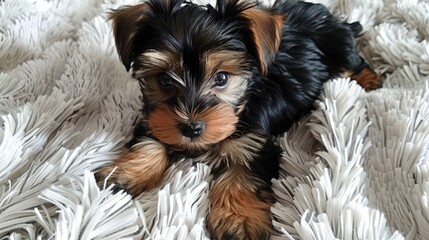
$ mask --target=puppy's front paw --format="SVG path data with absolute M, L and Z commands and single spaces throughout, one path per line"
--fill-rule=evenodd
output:
M 207 217 L 207 226 L 212 238 L 218 240 L 255 240 L 253 239 L 262 240 L 269 239 L 273 231 L 270 214 L 270 209 L 273 201 L 271 193 L 266 191 L 261 191 L 257 193 L 248 187 L 253 184 L 233 181 L 236 179 L 226 179 L 227 180 L 215 184 L 210 194 L 210 199 L 211 205 L 209 213 Z
M 121 191 L 119 190 L 123 190 L 133 195 L 138 193 L 138 189 L 128 188 L 129 184 L 127 183 L 131 183 L 133 180 L 128 178 L 132 176 L 128 176 L 126 175 L 120 172 L 122 171 L 116 167 L 115 162 L 111 164 L 100 169 L 95 175 L 95 176 L 98 186 L 102 187 L 106 187 L 112 185 L 113 183 L 113 186 L 112 191 L 115 193 Z
M 149 138 L 144 138 L 143 140 L 124 152 L 119 159 L 118 159 L 111 164 L 99 170 L 96 174 L 96 178 L 99 186 L 103 186 L 107 182 L 107 186 L 111 184 L 115 184 L 114 190 L 123 189 L 131 195 L 136 196 L 146 190 L 148 190 L 157 186 L 161 180 L 163 175 L 169 164 L 165 147 L 161 143 Z
M 208 218 L 209 230 L 211 235 L 211 239 L 222 240 L 264 240 L 269 239 L 272 233 L 272 228 L 271 223 L 267 217 L 270 212 L 265 211 L 258 213 L 254 212 L 255 210 L 250 208 L 245 210 L 251 212 L 253 211 L 254 216 L 243 216 L 235 212 L 225 209 L 213 209 L 211 213 L 210 212 Z

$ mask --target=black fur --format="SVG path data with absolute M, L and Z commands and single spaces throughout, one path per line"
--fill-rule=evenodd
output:
M 348 24 L 337 21 L 322 4 L 312 4 L 298 1 L 286 2 L 276 10 L 286 15 L 280 47 L 273 63 L 269 69 L 269 73 L 266 78 L 255 73 L 255 85 L 249 92 L 249 106 L 243 114 L 243 120 L 255 129 L 259 129 L 268 135 L 276 135 L 285 131 L 303 115 L 311 110 L 312 104 L 318 95 L 324 82 L 337 76 L 346 69 L 360 70 L 367 66 L 356 50 L 354 36 L 358 34 L 362 28 L 359 23 Z

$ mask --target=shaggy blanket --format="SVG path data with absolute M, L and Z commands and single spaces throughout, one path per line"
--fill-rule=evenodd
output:
M 178 163 L 169 169 L 160 188 L 145 193 L 135 199 L 123 192 L 113 194 L 108 186 L 102 190 L 95 184 L 94 171 L 117 158 L 123 146 L 130 138 L 141 108 L 139 87 L 118 59 L 106 12 L 126 4 L 137 4 L 132 0 L 5 0 L 0 3 L 0 239 L 209 239 L 205 226 L 211 177 L 209 167 L 203 164 L 191 165 L 191 160 Z M 277 202 L 272 208 L 273 224 L 280 233 L 272 239 L 429 239 L 429 43 L 429 2 L 425 0 L 320 0 L 337 16 L 350 22 L 361 21 L 365 33 L 357 40 L 361 54 L 377 71 L 383 74 L 384 85 L 382 89 L 366 92 L 354 82 L 346 79 L 334 79 L 326 84 L 322 93 L 314 105 L 314 111 L 303 118 L 277 141 L 284 150 L 282 157 L 280 178 L 272 181 Z

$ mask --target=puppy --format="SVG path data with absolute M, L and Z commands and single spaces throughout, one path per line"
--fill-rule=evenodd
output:
M 213 239 L 268 239 L 273 232 L 270 210 L 274 200 L 270 186 L 271 179 L 277 177 L 281 150 L 273 141 L 272 137 L 284 132 L 304 114 L 309 112 L 325 81 L 337 77 L 351 77 L 368 90 L 381 87 L 380 76 L 368 67 L 356 51 L 355 36 L 363 29 L 359 23 L 343 23 L 334 18 L 323 5 L 292 1 L 286 1 L 271 8 L 262 8 L 253 3 L 240 0 L 218 0 L 216 6 L 202 6 L 180 0 L 150 0 L 139 5 L 120 9 L 111 14 L 118 53 L 127 70 L 132 69 L 133 77 L 140 83 L 142 94 L 142 121 L 136 128 L 134 138 L 119 159 L 98 171 L 97 176 L 100 185 L 105 179 L 135 196 L 158 185 L 165 171 L 172 163 L 185 157 L 204 162 L 212 167 L 214 179 L 209 196 L 210 208 L 207 218 L 207 228 Z

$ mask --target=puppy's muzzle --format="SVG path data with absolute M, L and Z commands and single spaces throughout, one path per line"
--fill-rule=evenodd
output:
M 205 124 L 204 123 L 203 121 L 191 121 L 193 122 L 185 123 L 181 123 L 179 124 L 179 128 L 184 137 L 188 137 L 192 139 L 197 137 L 200 136 L 204 129 Z

